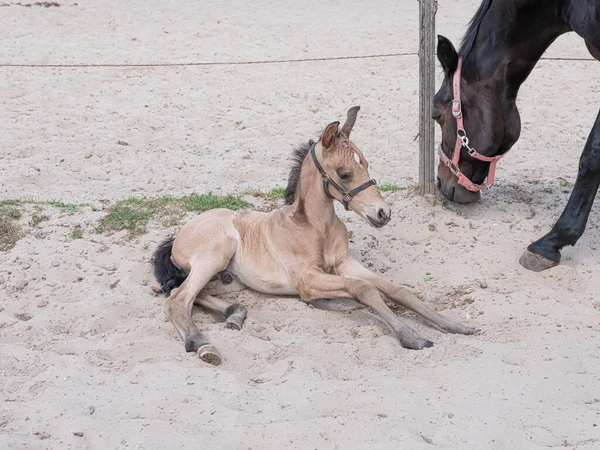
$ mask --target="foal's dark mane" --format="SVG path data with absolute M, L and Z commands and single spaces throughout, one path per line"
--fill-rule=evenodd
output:
M 483 0 L 474 16 L 472 17 L 461 43 L 458 53 L 460 57 L 464 59 L 468 55 L 474 44 L 482 21 L 489 9 L 493 0 Z
M 296 190 L 300 177 L 301 169 L 304 161 L 315 141 L 311 139 L 308 141 L 300 144 L 293 150 L 292 159 L 292 166 L 289 173 L 287 186 L 285 192 L 285 204 L 288 205 L 294 203 Z

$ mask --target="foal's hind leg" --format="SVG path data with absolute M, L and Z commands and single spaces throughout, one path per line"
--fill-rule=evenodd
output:
M 219 272 L 214 276 L 212 277 L 210 281 L 217 281 L 217 280 L 221 283 L 225 285 L 232 283 L 234 279 L 232 275 L 229 271 L 225 270 Z
M 247 315 L 247 309 L 242 304 L 229 302 L 225 300 L 209 295 L 203 291 L 199 294 L 194 303 L 205 308 L 222 313 L 227 318 L 225 320 L 227 328 L 241 330 Z
M 356 260 L 352 258 L 348 258 L 337 268 L 339 275 L 362 279 L 371 283 L 391 300 L 396 303 L 415 312 L 431 322 L 434 327 L 441 331 L 468 335 L 477 333 L 479 330 L 474 328 L 468 327 L 443 316 L 430 308 L 405 287 L 396 285 L 375 274 L 366 268 Z
M 210 345 L 207 339 L 199 330 L 193 320 L 191 313 L 194 300 L 207 282 L 210 280 L 215 271 L 208 268 L 200 266 L 193 266 L 189 275 L 179 288 L 175 290 L 167 300 L 165 310 L 167 315 L 184 341 L 185 348 L 187 352 L 196 352 L 201 359 L 212 364 L 217 365 L 221 363 L 221 358 L 218 352 L 214 347 Z
M 209 295 L 214 296 L 232 293 L 239 292 L 243 290 L 247 289 L 247 286 L 240 282 L 237 278 L 233 277 L 232 281 L 226 284 L 222 283 L 219 279 L 209 282 L 203 291 L 203 292 Z
M 191 268 L 188 277 L 177 290 L 173 291 L 166 303 L 165 312 L 183 339 L 186 351 L 195 351 L 201 359 L 212 364 L 218 365 L 221 361 L 221 357 L 217 351 L 200 332 L 192 318 L 192 308 L 195 299 L 214 275 L 226 268 L 235 251 L 236 243 L 235 239 L 226 238 L 222 241 L 212 242 L 208 245 L 198 245 L 192 252 L 193 256 L 189 262 Z

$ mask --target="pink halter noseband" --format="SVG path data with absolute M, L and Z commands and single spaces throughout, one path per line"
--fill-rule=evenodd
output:
M 453 155 L 451 160 L 443 151 L 441 143 L 438 148 L 440 159 L 458 179 L 458 184 L 470 191 L 475 192 L 490 188 L 494 182 L 495 169 L 497 163 L 508 151 L 501 155 L 493 157 L 488 157 L 480 154 L 469 145 L 469 140 L 465 130 L 462 109 L 460 83 L 461 77 L 462 59 L 459 58 L 457 68 L 453 76 L 453 90 L 452 113 L 456 120 L 457 124 L 457 138 Z M 481 161 L 489 162 L 490 165 L 486 182 L 480 185 L 472 183 L 460 170 L 459 165 L 461 150 L 464 146 L 470 156 Z

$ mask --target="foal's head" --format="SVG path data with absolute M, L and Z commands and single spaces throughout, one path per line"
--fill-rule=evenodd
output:
M 319 188 L 324 190 L 326 195 L 341 202 L 347 210 L 351 210 L 366 220 L 374 227 L 381 227 L 389 222 L 391 215 L 390 207 L 382 198 L 374 180 L 370 177 L 368 169 L 369 165 L 363 154 L 349 138 L 360 107 L 356 106 L 349 110 L 346 121 L 340 130 L 340 122 L 330 123 L 325 129 L 318 142 L 311 141 L 296 151 L 296 158 L 303 156 L 303 167 L 315 166 L 320 173 Z M 296 187 L 300 173 L 292 169 L 286 191 L 286 203 L 291 204 L 296 196 Z

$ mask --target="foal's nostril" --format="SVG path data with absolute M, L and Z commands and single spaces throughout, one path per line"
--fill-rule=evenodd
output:
M 377 216 L 379 220 L 383 222 L 383 221 L 387 220 L 388 216 L 385 210 L 383 209 L 379 209 Z

